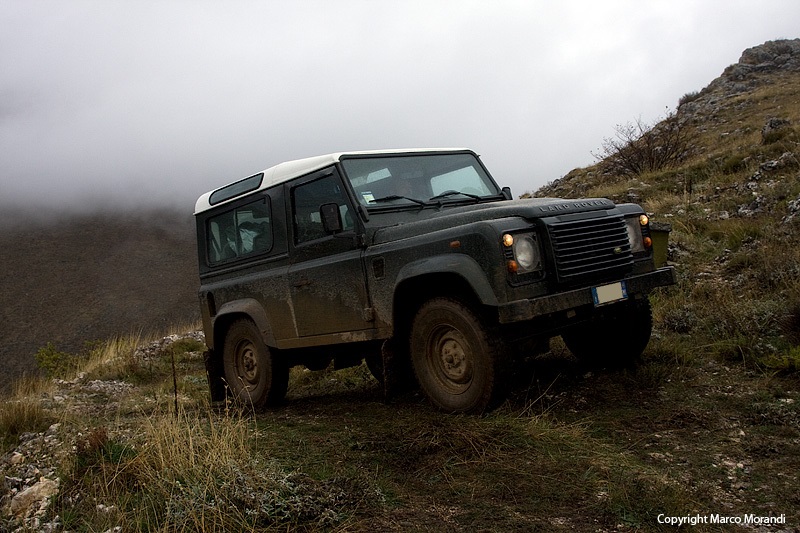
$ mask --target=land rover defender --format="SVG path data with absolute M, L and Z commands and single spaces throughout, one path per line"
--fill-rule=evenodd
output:
M 498 404 L 522 354 L 520 349 L 559 335 L 578 359 L 597 366 L 618 366 L 636 361 L 650 340 L 652 321 L 648 294 L 653 288 L 676 283 L 673 267 L 655 268 L 648 217 L 637 204 L 615 204 L 607 199 L 513 199 L 509 188 L 500 188 L 474 152 L 466 149 L 425 149 L 335 153 L 280 164 L 200 196 L 195 207 L 200 279 L 200 307 L 208 348 L 205 359 L 213 401 L 236 398 L 256 408 L 279 403 L 287 391 L 289 368 L 301 364 L 311 369 L 342 368 L 365 362 L 388 394 L 414 380 L 434 405 L 448 412 L 481 412 Z

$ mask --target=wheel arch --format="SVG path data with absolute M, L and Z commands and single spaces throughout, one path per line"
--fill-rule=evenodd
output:
M 270 323 L 262 305 L 256 300 L 252 298 L 248 298 L 228 302 L 221 307 L 212 322 L 212 331 L 213 335 L 210 344 L 211 350 L 206 357 L 205 364 L 211 393 L 212 401 L 225 400 L 225 390 L 223 360 L 223 350 L 226 334 L 232 323 L 240 319 L 247 319 L 253 322 L 261 333 L 264 342 L 268 347 L 275 346 L 275 340 Z
M 224 341 L 224 335 L 231 323 L 236 320 L 242 318 L 246 318 L 255 323 L 261 333 L 263 340 L 267 346 L 275 346 L 275 338 L 267 315 L 262 304 L 252 297 L 228 302 L 221 306 L 216 316 L 214 317 L 212 326 L 213 334 L 213 345 L 215 349 L 218 349 Z
M 418 309 L 428 300 L 438 297 L 449 297 L 459 299 L 474 305 L 480 301 L 470 285 L 465 279 L 455 274 L 441 273 L 428 273 L 407 279 L 396 287 L 393 312 L 394 318 L 394 329 L 396 334 L 402 334 L 408 330 Z
M 407 327 L 417 309 L 426 301 L 435 297 L 451 297 L 479 307 L 498 306 L 498 301 L 485 272 L 471 256 L 449 254 L 427 258 L 409 263 L 400 270 L 395 285 L 392 311 L 395 332 L 402 331 L 402 327 Z

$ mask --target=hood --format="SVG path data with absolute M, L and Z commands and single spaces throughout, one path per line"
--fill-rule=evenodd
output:
M 615 205 L 611 200 L 600 198 L 569 200 L 553 198 L 534 198 L 530 199 L 511 200 L 454 207 L 431 208 L 387 213 L 373 216 L 376 225 L 380 226 L 384 216 L 392 225 L 377 228 L 373 236 L 373 244 L 383 243 L 471 223 L 515 217 L 534 219 L 575 213 L 613 209 Z

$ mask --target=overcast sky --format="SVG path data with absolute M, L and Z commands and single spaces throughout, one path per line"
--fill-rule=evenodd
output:
M 0 199 L 41 205 L 174 204 L 190 213 L 199 194 L 283 161 L 338 151 L 389 148 L 466 146 L 478 152 L 500 184 L 511 186 L 515 195 L 538 188 L 575 168 L 590 165 L 604 138 L 614 135 L 614 126 L 640 118 L 651 123 L 675 107 L 681 95 L 704 88 L 747 49 L 769 40 L 800 37 L 800 4 L 797 0 L 439 1 L 152 1 L 0 0 Z

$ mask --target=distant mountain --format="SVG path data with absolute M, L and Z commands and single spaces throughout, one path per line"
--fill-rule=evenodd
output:
M 0 374 L 0 390 L 21 373 L 35 371 L 34 353 L 51 341 L 60 351 L 80 352 L 86 342 L 139 331 L 161 331 L 173 324 L 190 323 L 198 319 L 196 291 L 198 286 L 194 229 L 191 215 L 165 210 L 144 211 L 136 214 L 126 213 L 64 214 L 46 220 L 6 208 L 0 238 L 0 271 L 3 275 L 0 297 L 0 359 L 6 371 Z

